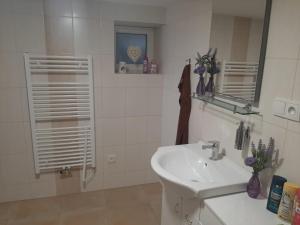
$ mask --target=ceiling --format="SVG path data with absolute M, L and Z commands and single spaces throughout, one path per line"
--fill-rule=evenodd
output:
M 266 0 L 212 0 L 213 4 L 213 12 L 217 14 L 219 14 L 239 16 L 255 18 L 263 18 L 265 9 Z M 146 5 L 159 6 L 167 6 L 170 4 L 177 2 L 182 2 L 191 1 L 189 0 L 103 0 L 105 1 L 123 3 L 129 3 Z
M 213 0 L 213 12 L 217 14 L 231 15 L 236 16 L 248 17 L 255 18 L 264 18 L 266 0 Z

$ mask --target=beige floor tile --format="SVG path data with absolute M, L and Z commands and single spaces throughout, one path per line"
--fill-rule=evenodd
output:
M 67 213 L 62 215 L 61 224 L 62 225 L 108 225 L 108 220 L 107 213 L 105 209 L 100 209 L 96 210 L 93 210 L 85 211 L 74 213 Z
M 102 191 L 97 191 L 93 192 L 89 192 L 77 194 L 73 194 L 65 196 L 60 197 L 62 212 L 76 211 L 93 209 L 104 208 L 105 206 L 105 199 L 104 192 Z
M 31 219 L 17 220 L 8 222 L 8 224 L 6 225 L 60 225 L 59 218 L 42 218 L 38 219 Z
M 11 217 L 11 211 L 13 204 L 11 203 L 1 203 L 0 206 L 0 221 L 3 223 Z M 2 225 L 1 222 L 0 224 Z
M 105 195 L 108 207 L 109 206 L 128 206 L 141 204 L 143 201 L 143 190 L 142 192 L 141 186 L 135 186 L 131 187 L 125 188 L 120 188 L 107 190 L 105 191 Z
M 142 185 L 131 187 L 114 189 L 76 194 L 50 198 L 31 200 L 0 204 L 0 225 L 160 225 L 161 197 L 161 189 L 160 184 L 151 184 L 149 185 Z
M 109 218 L 109 225 L 159 225 L 152 211 L 148 205 L 140 204 L 140 205 L 124 207 L 124 206 L 110 208 L 108 212 Z
M 12 215 L 15 220 L 27 219 L 46 218 L 58 218 L 60 214 L 60 204 L 57 197 L 53 198 L 38 199 L 34 200 L 20 201 L 15 203 L 12 210 Z

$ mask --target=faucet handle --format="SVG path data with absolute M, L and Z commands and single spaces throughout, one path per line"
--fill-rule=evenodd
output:
M 213 147 L 219 147 L 220 145 L 220 141 L 212 140 L 214 141 L 208 141 L 208 143 L 212 144 Z

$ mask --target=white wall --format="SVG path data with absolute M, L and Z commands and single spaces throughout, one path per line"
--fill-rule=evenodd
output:
M 158 75 L 114 75 L 114 20 L 121 20 L 133 22 L 140 22 L 160 25 L 165 23 L 165 8 L 158 7 L 102 3 L 92 0 L 0 0 L 0 191 L 0 202 L 50 196 L 82 191 L 132 185 L 157 181 L 150 168 L 150 157 L 160 144 L 162 84 L 162 77 Z M 43 174 L 39 177 L 35 177 L 31 142 L 23 57 L 24 52 L 42 54 L 93 55 L 96 114 L 96 141 L 97 171 L 95 176 L 85 189 L 80 186 L 80 176 L 78 172 L 74 172 L 72 178 L 62 179 L 54 173 Z M 107 164 L 107 158 L 108 154 L 117 154 L 117 164 Z
M 174 4 L 167 8 L 167 15 L 166 26 L 163 27 L 161 35 L 162 37 L 161 43 L 162 63 L 162 72 L 164 79 L 164 84 L 162 116 L 162 144 L 167 145 L 174 144 L 176 133 L 179 108 L 178 101 L 178 89 L 177 87 L 180 80 L 181 74 L 187 59 L 192 57 L 193 61 L 192 64 L 194 64 L 194 58 L 197 51 L 202 53 L 207 51 L 209 44 L 210 18 L 212 13 L 211 8 L 211 2 L 207 0 L 195 1 L 188 1 L 187 2 Z M 191 75 L 194 85 L 198 79 L 197 75 Z M 193 87 L 194 90 L 195 85 Z
M 255 132 L 252 134 L 255 141 L 262 137 L 266 143 L 270 137 L 274 137 L 276 142 L 276 147 L 280 149 L 280 156 L 284 158 L 284 162 L 278 173 L 279 174 L 287 177 L 290 181 L 300 183 L 299 169 L 300 123 L 290 121 L 273 116 L 271 112 L 273 99 L 278 96 L 300 101 L 300 60 L 299 56 L 300 38 L 300 2 L 297 0 L 288 0 L 286 1 L 274 0 L 273 4 L 268 45 L 267 52 L 260 104 L 261 117 L 254 116 L 248 117 L 239 117 L 225 111 L 212 106 L 208 106 L 203 109 L 203 105 L 197 100 L 193 100 L 192 114 L 190 120 L 190 142 L 194 142 L 200 139 L 205 141 L 212 140 L 220 140 L 222 144 L 222 148 L 226 149 L 227 155 L 238 163 L 243 165 L 242 152 L 235 150 L 234 145 L 235 131 L 241 118 L 251 121 L 255 123 Z M 178 105 L 177 107 L 178 96 L 176 86 L 180 76 L 181 68 L 175 69 L 174 66 L 166 70 L 171 74 L 166 73 L 164 81 L 164 87 L 163 125 L 162 144 L 173 144 L 175 139 L 176 127 L 178 115 Z M 195 35 L 200 30 L 191 28 L 190 37 L 195 37 L 194 41 L 189 42 L 203 44 L 202 48 L 197 47 L 201 52 L 205 52 L 209 42 L 201 42 L 199 36 Z M 199 5 L 197 15 L 201 16 L 203 13 L 201 10 L 206 7 Z M 193 24 L 202 24 L 204 20 L 198 20 Z M 180 62 L 182 67 L 183 61 L 174 60 L 175 64 Z M 194 49 L 187 54 L 194 55 Z M 181 36 L 181 32 L 177 32 L 177 35 Z M 173 49 L 169 48 L 165 51 L 170 51 Z M 168 118 L 166 123 L 164 118 Z M 206 18 L 211 17 L 207 14 Z

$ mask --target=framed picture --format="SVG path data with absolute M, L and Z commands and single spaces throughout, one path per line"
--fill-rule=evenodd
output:
M 152 28 L 133 27 L 123 26 L 115 26 L 115 64 L 116 72 L 120 72 L 120 63 L 126 65 L 126 73 L 138 73 L 136 74 L 142 73 L 143 69 L 143 61 L 146 55 L 150 60 L 153 56 L 154 46 L 153 41 L 154 37 L 154 33 Z
M 124 62 L 127 64 L 143 64 L 143 61 L 147 53 L 147 36 L 146 34 L 142 34 L 126 33 L 116 32 L 116 60 L 119 64 L 119 62 Z

